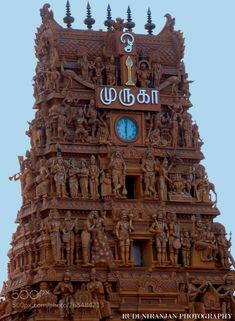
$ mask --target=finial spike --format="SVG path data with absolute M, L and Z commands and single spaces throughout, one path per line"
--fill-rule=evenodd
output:
M 70 29 L 72 25 L 72 24 L 74 21 L 74 17 L 71 16 L 71 6 L 69 0 L 67 0 L 66 7 L 66 15 L 63 20 L 64 22 L 64 23 L 68 26 L 66 27 Z
M 84 19 L 84 23 L 88 26 L 86 27 L 90 30 L 92 29 L 92 25 L 95 23 L 95 19 L 93 17 L 92 19 L 91 7 L 89 1 L 87 4 L 87 16 L 85 20 Z
M 111 28 L 114 22 L 112 19 L 112 12 L 110 4 L 108 4 L 107 11 L 107 18 L 104 23 L 104 24 L 107 28 L 107 30 L 111 30 Z
M 153 33 L 153 28 L 154 30 L 156 26 L 152 21 L 152 15 L 150 7 L 148 7 L 147 16 L 147 23 L 145 24 L 145 28 L 148 32 L 149 35 L 152 35 Z
M 135 24 L 132 20 L 132 14 L 130 6 L 128 4 L 127 13 L 127 23 L 126 21 L 125 26 L 128 30 L 128 31 L 132 32 L 132 30 L 135 26 Z

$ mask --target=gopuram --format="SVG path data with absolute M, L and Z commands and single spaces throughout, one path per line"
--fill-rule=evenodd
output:
M 157 315 L 154 320 L 171 320 L 165 314 L 175 315 L 175 320 L 189 320 L 188 314 L 199 314 L 198 320 L 214 320 L 215 315 L 219 316 L 216 320 L 235 320 L 235 298 L 234 261 L 230 252 L 231 240 L 222 224 L 214 221 L 220 213 L 216 206 L 217 196 L 215 188 L 201 162 L 204 157 L 201 151 L 202 139 L 189 111 L 192 106 L 190 99 L 190 81 L 183 61 L 184 51 L 184 40 L 182 32 L 174 29 L 175 19 L 166 13 L 166 24 L 158 35 L 152 34 L 155 27 L 149 8 L 147 15 L 146 34 L 135 34 L 131 11 L 128 6 L 127 20 L 119 18 L 113 21 L 110 5 L 107 10 L 107 18 L 104 23 L 106 31 L 91 29 L 95 22 L 88 2 L 85 23 L 88 30 L 72 29 L 73 20 L 68 0 L 64 28 L 55 21 L 49 4 L 45 4 L 41 10 L 42 25 L 37 29 L 35 45 L 37 61 L 36 72 L 33 79 L 35 103 L 35 117 L 30 123 L 26 133 L 29 137 L 31 146 L 24 156 L 19 156 L 20 171 L 9 179 L 21 182 L 22 206 L 16 218 L 17 228 L 13 236 L 9 252 L 8 279 L 3 285 L 0 304 L 0 321 L 48 321 L 71 320 L 97 321 L 130 319 L 139 320 L 144 316 L 146 320 L 152 319 L 151 314 Z

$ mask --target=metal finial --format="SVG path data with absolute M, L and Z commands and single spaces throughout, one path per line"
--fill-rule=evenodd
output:
M 131 32 L 132 30 L 135 26 L 135 24 L 132 20 L 132 14 L 130 6 L 128 6 L 127 13 L 127 22 L 125 24 L 125 28 L 129 29 L 127 30 Z
M 112 21 L 112 13 L 110 5 L 108 3 L 107 12 L 107 18 L 104 23 L 104 24 L 107 28 L 107 30 L 111 30 L 111 26 L 113 25 L 114 21 L 113 19 Z
M 148 8 L 147 15 L 147 23 L 145 24 L 145 28 L 148 32 L 149 35 L 152 35 L 153 33 L 153 28 L 154 30 L 156 26 L 152 21 L 152 14 L 150 8 Z
M 66 15 L 63 20 L 64 22 L 67 26 L 67 28 L 71 28 L 72 24 L 74 21 L 74 17 L 71 16 L 71 8 L 69 0 L 67 0 L 66 7 Z
M 87 17 L 84 21 L 84 23 L 88 26 L 86 27 L 90 30 L 92 29 L 92 25 L 95 23 L 95 19 L 93 17 L 92 19 L 91 8 L 89 1 L 87 4 Z

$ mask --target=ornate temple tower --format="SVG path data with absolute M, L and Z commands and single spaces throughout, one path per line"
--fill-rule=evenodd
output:
M 174 313 L 180 319 L 180 314 L 198 313 L 217 314 L 228 314 L 224 319 L 235 320 L 233 291 L 235 290 L 234 274 L 230 267 L 235 264 L 230 253 L 231 242 L 226 236 L 224 225 L 213 222 L 219 212 L 216 206 L 217 194 L 201 162 L 203 155 L 201 151 L 202 140 L 189 112 L 191 106 L 188 74 L 183 63 L 184 41 L 182 33 L 174 30 L 175 20 L 167 13 L 165 26 L 158 35 L 153 35 L 154 25 L 148 10 L 147 35 L 135 34 L 130 8 L 126 22 L 120 18 L 112 20 L 110 6 L 107 11 L 106 31 L 94 31 L 90 5 L 87 6 L 86 30 L 76 30 L 71 28 L 73 21 L 68 0 L 65 21 L 67 28 L 61 27 L 55 20 L 48 4 L 41 9 L 42 24 L 37 30 L 35 50 L 38 61 L 34 78 L 35 117 L 29 125 L 27 133 L 31 142 L 31 149 L 27 151 L 25 157 L 19 156 L 20 172 L 10 178 L 21 182 L 23 204 L 17 216 L 18 227 L 13 236 L 9 256 L 8 279 L 3 285 L 2 294 L 4 298 L 0 303 L 0 320 L 35 321 L 82 320 L 87 321 L 133 319 L 138 321 L 143 313 L 150 320 L 152 314 Z

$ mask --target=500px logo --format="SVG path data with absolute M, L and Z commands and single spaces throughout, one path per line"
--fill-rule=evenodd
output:
M 41 291 L 33 290 L 29 290 L 31 291 L 25 290 L 21 290 L 19 291 L 14 291 L 12 294 L 12 299 L 16 299 L 14 300 L 20 299 L 22 300 L 33 299 L 31 300 L 36 299 L 40 297 L 49 295 L 50 293 L 50 291 L 48 290 L 39 290 Z

